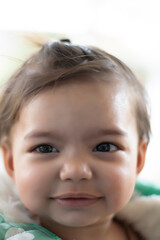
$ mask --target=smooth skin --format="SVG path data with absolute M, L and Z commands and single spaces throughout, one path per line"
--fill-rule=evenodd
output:
M 91 77 L 84 79 L 73 79 L 61 84 L 54 89 L 44 91 L 28 102 L 21 110 L 19 118 L 12 127 L 10 137 L 10 143 L 4 143 L 3 148 L 5 166 L 8 173 L 17 187 L 20 198 L 26 207 L 35 214 L 39 216 L 42 225 L 62 238 L 66 240 L 76 239 L 77 240 L 90 240 L 97 239 L 99 240 L 126 239 L 124 232 L 119 226 L 112 221 L 113 215 L 127 204 L 133 192 L 137 175 L 142 169 L 144 164 L 146 148 L 146 141 L 139 141 L 138 137 L 135 113 L 126 92 L 129 92 L 126 85 L 119 81 L 114 81 L 114 85 L 111 81 L 105 82 L 103 76 L 99 79 Z

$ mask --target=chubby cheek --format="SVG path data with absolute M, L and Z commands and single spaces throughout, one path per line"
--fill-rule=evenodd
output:
M 106 171 L 101 171 L 101 185 L 103 189 L 104 193 L 105 199 L 109 208 L 116 212 L 118 211 L 125 206 L 130 199 L 134 190 L 135 183 L 136 179 L 136 173 L 135 168 L 128 167 L 128 164 L 125 165 L 116 167 L 112 166 Z
M 48 199 L 50 196 L 50 185 L 51 179 L 48 177 L 50 176 L 48 172 L 47 168 L 42 167 L 41 165 L 37 166 L 33 164 L 27 164 L 23 165 L 23 163 L 21 166 L 17 166 L 15 173 L 15 181 L 17 188 L 19 196 L 24 205 L 30 210 L 35 213 L 39 212 L 39 209 L 43 207 L 47 204 Z M 25 171 L 21 171 L 22 167 L 26 170 Z

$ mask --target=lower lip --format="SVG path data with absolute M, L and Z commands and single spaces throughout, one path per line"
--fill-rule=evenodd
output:
M 76 208 L 87 207 L 92 205 L 98 202 L 101 198 L 95 198 L 91 199 L 85 198 L 65 198 L 63 199 L 52 199 L 59 205 L 65 207 L 72 208 Z

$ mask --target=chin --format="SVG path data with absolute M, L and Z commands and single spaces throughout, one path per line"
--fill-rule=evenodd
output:
M 87 227 L 95 224 L 101 221 L 97 218 L 89 217 L 91 218 L 81 218 L 77 216 L 76 218 L 74 217 L 73 219 L 70 215 L 70 217 L 68 217 L 64 219 L 64 218 L 56 222 L 59 223 L 61 225 L 68 227 L 79 228 L 83 227 Z

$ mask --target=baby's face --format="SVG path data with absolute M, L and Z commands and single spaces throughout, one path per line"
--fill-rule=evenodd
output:
M 105 83 L 102 81 L 70 81 L 50 90 L 41 93 L 29 102 L 21 111 L 20 117 L 11 130 L 11 148 L 6 148 L 5 160 L 8 172 L 17 186 L 18 192 L 21 199 L 25 206 L 34 213 L 40 216 L 42 223 L 49 228 L 57 225 L 70 226 L 85 226 L 95 224 L 107 220 L 125 205 L 131 197 L 136 179 L 137 173 L 142 165 L 145 151 L 143 144 L 138 144 L 138 136 L 134 111 L 131 106 L 126 93 L 127 91 L 124 85 L 116 83 Z

